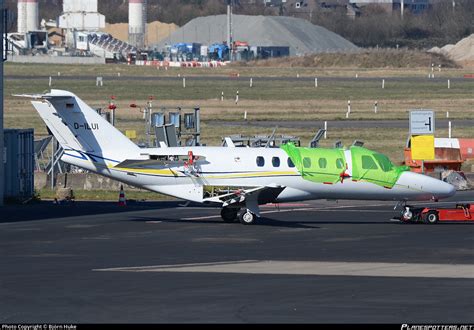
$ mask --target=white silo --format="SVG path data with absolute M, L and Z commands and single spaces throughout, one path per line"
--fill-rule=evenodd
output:
M 146 0 L 129 0 L 129 43 L 139 48 L 143 48 L 145 44 L 146 14 Z
M 34 31 L 39 29 L 39 7 L 38 0 L 18 0 L 18 17 L 17 24 L 19 33 L 25 33 L 29 31 Z

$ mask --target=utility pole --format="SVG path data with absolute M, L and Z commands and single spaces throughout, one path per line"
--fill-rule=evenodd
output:
M 403 21 L 404 13 L 404 0 L 401 0 L 401 5 L 400 3 L 401 7 L 401 18 Z
M 227 5 L 227 45 L 229 48 L 229 61 L 232 62 L 232 36 L 232 14 L 233 0 L 228 0 Z

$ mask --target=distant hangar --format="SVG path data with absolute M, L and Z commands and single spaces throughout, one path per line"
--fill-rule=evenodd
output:
M 316 53 L 339 52 L 355 51 L 359 48 L 339 35 L 319 26 L 313 24 L 306 20 L 292 17 L 274 16 L 264 16 L 232 15 L 233 40 L 246 42 L 250 45 L 270 47 L 289 47 L 290 56 L 297 56 Z M 227 15 L 217 15 L 195 18 L 160 42 L 156 47 L 163 48 L 167 45 L 178 43 L 197 43 L 208 45 L 215 43 L 221 43 L 227 39 Z

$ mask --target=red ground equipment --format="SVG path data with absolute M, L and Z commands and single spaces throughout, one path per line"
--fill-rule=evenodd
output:
M 474 222 L 474 204 L 456 204 L 455 208 L 447 208 L 423 207 L 417 208 L 409 206 L 405 206 L 400 215 L 400 221 L 407 223 L 414 223 L 421 222 L 431 224 L 447 221 L 451 222 L 472 221 Z

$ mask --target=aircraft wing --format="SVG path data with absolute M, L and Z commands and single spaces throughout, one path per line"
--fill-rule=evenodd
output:
M 126 168 L 147 169 L 153 169 L 167 167 L 165 168 L 176 167 L 184 166 L 188 159 L 183 156 L 175 156 L 175 160 L 146 159 L 144 160 L 128 159 L 116 165 L 116 167 Z M 206 162 L 206 158 L 203 156 L 196 156 L 198 157 L 195 161 L 201 164 Z
M 235 204 L 245 203 L 247 209 L 259 216 L 259 205 L 274 202 L 278 196 L 286 187 L 278 185 L 268 185 L 247 189 L 239 189 L 233 192 L 226 194 L 208 198 L 204 199 L 204 202 L 222 203 L 223 207 L 226 207 Z
M 138 160 L 128 159 L 116 165 L 116 167 L 123 168 L 146 169 L 153 169 L 159 167 L 176 167 L 183 166 L 185 162 L 184 160 L 175 161 L 163 160 Z

